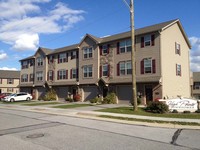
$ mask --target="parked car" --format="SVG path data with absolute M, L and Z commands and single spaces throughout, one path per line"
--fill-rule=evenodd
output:
M 0 100 L 1 100 L 5 97 L 11 95 L 13 93 L 0 93 Z
M 12 94 L 3 98 L 3 101 L 9 102 L 20 101 L 28 101 L 32 99 L 32 96 L 31 95 L 27 93 L 21 92 L 22 93 L 18 93 Z

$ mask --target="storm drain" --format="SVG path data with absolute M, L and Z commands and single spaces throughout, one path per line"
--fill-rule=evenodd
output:
M 42 133 L 38 133 L 36 134 L 32 134 L 25 137 L 28 138 L 32 139 L 37 138 L 44 137 L 44 134 Z

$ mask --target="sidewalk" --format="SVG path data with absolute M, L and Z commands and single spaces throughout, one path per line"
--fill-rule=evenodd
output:
M 52 108 L 48 105 L 40 106 L 31 106 L 13 105 L 9 105 L 11 104 L 5 105 L 6 104 L 2 105 L 0 103 L 0 108 L 25 111 L 35 112 L 51 114 L 78 117 L 93 119 L 109 121 L 124 123 L 131 124 L 137 124 L 151 126 L 173 128 L 185 128 L 196 129 L 200 129 L 200 126 L 176 125 L 172 124 L 154 123 L 142 122 L 136 121 L 132 121 L 113 119 L 100 117 L 98 117 L 103 115 L 117 117 L 130 118 L 137 119 L 150 120 L 165 121 L 170 122 L 168 121 L 179 122 L 185 122 L 200 123 L 200 119 L 188 119 L 174 118 L 170 118 L 154 117 L 137 115 L 121 114 L 116 113 L 98 112 L 94 110 L 98 110 L 106 108 L 114 108 L 116 107 L 129 106 L 127 105 L 114 104 L 98 105 L 83 107 L 72 108 L 68 109 Z

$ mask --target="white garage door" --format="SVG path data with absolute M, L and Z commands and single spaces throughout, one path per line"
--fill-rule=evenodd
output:
M 132 97 L 132 86 L 117 86 L 117 92 L 119 103 L 122 103 L 120 104 L 125 103 L 129 103 L 131 101 Z
M 56 89 L 57 95 L 59 100 L 63 100 L 67 97 L 68 93 L 68 87 L 57 87 Z
M 98 92 L 97 87 L 96 86 L 93 86 L 89 87 L 83 87 L 84 95 L 84 102 L 86 100 L 90 100 L 96 97 Z

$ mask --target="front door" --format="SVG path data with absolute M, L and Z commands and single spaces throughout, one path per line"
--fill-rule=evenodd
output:
M 148 101 L 152 101 L 153 100 L 152 87 L 151 85 L 145 85 L 145 90 L 146 100 Z

